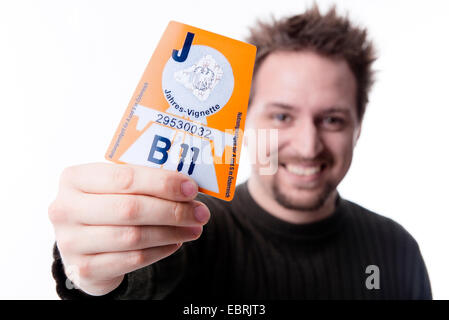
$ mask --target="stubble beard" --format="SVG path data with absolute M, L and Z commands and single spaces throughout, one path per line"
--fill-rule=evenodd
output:
M 299 199 L 294 199 L 281 190 L 280 185 L 281 182 L 275 177 L 272 187 L 272 191 L 275 199 L 279 204 L 285 208 L 293 210 L 304 211 L 316 211 L 323 207 L 326 202 L 336 188 L 337 187 L 330 183 L 326 183 L 323 188 L 321 192 L 311 201 L 306 201 Z

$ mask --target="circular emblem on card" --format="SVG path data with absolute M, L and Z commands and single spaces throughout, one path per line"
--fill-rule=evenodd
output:
M 198 118 L 204 118 L 219 111 L 229 100 L 232 94 L 234 87 L 234 78 L 231 66 L 225 56 L 218 51 L 210 47 L 202 45 L 191 45 L 186 61 L 179 62 L 170 57 L 164 68 L 162 78 L 162 88 L 166 99 L 170 106 L 170 111 L 186 116 L 193 119 Z

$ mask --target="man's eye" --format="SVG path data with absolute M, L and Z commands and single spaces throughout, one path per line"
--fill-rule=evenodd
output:
M 326 117 L 322 118 L 322 122 L 323 126 L 324 126 L 331 129 L 339 129 L 343 127 L 345 123 L 345 120 L 339 117 L 327 116 L 329 117 Z
M 279 122 L 288 122 L 291 118 L 288 114 L 282 113 L 275 113 L 277 114 L 273 114 L 272 117 L 275 120 Z

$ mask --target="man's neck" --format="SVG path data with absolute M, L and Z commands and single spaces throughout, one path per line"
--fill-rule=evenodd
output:
M 273 194 L 264 188 L 261 182 L 260 183 L 257 179 L 253 174 L 248 181 L 248 189 L 250 194 L 258 205 L 273 216 L 290 223 L 297 224 L 302 224 L 315 222 L 323 219 L 331 215 L 335 210 L 335 201 L 338 193 L 335 191 L 327 198 L 323 206 L 314 211 L 305 211 L 289 209 L 282 206 L 275 200 Z

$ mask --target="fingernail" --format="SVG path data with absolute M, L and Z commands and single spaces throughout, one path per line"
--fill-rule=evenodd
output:
M 195 184 L 190 181 L 186 181 L 181 184 L 181 188 L 182 192 L 185 196 L 189 197 L 196 193 L 197 192 L 197 188 Z
M 195 209 L 194 215 L 197 221 L 201 223 L 206 222 L 209 218 L 209 211 L 202 205 L 198 205 Z
M 202 233 L 203 228 L 200 226 L 197 226 L 193 227 L 188 227 L 189 230 L 193 236 L 194 237 L 196 238 L 197 237 Z

